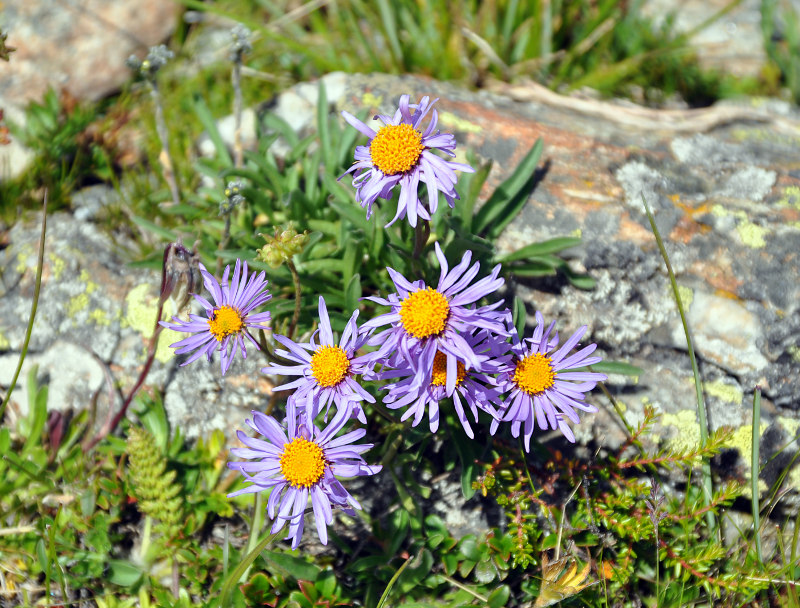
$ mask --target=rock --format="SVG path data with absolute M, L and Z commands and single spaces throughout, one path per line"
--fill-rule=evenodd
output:
M 0 73 L 0 106 L 17 122 L 21 110 L 31 101 L 41 100 L 48 88 L 68 91 L 71 96 L 79 100 L 96 101 L 117 89 L 132 76 L 124 61 L 133 53 L 143 55 L 149 47 L 163 41 L 175 28 L 180 7 L 176 4 L 149 0 L 133 3 L 122 0 L 86 0 L 79 3 L 8 0 L 4 3 L 0 26 L 8 36 L 8 44 L 17 48 Z M 11 177 L 17 174 L 27 166 L 19 161 L 19 149 L 0 147 L 0 165 L 5 166 L 8 158 Z
M 119 237 L 113 240 L 95 225 L 68 214 L 58 213 L 49 217 L 40 300 L 27 358 L 11 400 L 12 419 L 27 414 L 27 371 L 38 364 L 37 382 L 49 385 L 48 409 L 83 409 L 98 391 L 98 419 L 104 419 L 111 391 L 117 409 L 142 369 L 156 317 L 160 272 L 129 269 L 120 248 L 131 246 Z M 164 388 L 164 401 L 172 425 L 180 425 L 183 434 L 192 439 L 218 428 L 231 435 L 231 420 L 242 422 L 253 408 L 262 408 L 271 388 L 266 378 L 256 372 L 262 363 L 254 353 L 245 361 L 236 361 L 223 379 L 220 375 L 218 359 L 210 363 L 203 360 L 182 368 L 168 345 L 186 336 L 166 329 L 161 335 L 155 359 L 146 384 Z M 8 234 L 9 247 L 0 252 L 0 298 L 0 386 L 4 391 L 10 384 L 23 344 L 33 294 L 40 228 L 33 222 L 16 224 Z M 102 206 L 117 195 L 107 188 L 106 200 L 96 188 L 86 195 Z M 165 306 L 169 315 L 177 312 L 171 300 Z
M 572 268 L 585 271 L 598 282 L 593 290 L 577 290 L 562 279 L 517 279 L 514 290 L 527 301 L 529 313 L 538 308 L 548 318 L 556 318 L 564 335 L 586 323 L 606 359 L 629 361 L 645 370 L 639 378 L 612 376 L 608 383 L 632 425 L 641 422 L 645 405 L 652 405 L 660 415 L 650 436 L 669 442 L 694 442 L 699 438 L 693 378 L 682 327 L 666 271 L 642 206 L 642 193 L 653 210 L 674 269 L 699 360 L 711 428 L 733 427 L 731 471 L 748 471 L 752 392 L 757 383 L 764 389 L 762 423 L 789 436 L 800 420 L 800 178 L 793 160 L 800 154 L 800 110 L 782 102 L 747 100 L 696 111 L 660 112 L 602 102 L 538 94 L 529 103 L 486 92 L 472 93 L 450 85 L 421 78 L 349 75 L 341 110 L 389 112 L 401 94 L 440 97 L 441 129 L 456 133 L 460 152 L 468 147 L 494 163 L 488 182 L 494 187 L 507 177 L 538 137 L 544 138 L 543 165 L 547 167 L 523 211 L 498 240 L 502 254 L 530 243 L 566 235 L 581 235 L 584 245 L 569 251 Z M 574 429 L 578 440 L 615 448 L 626 438 L 623 425 L 599 393 L 591 398 L 601 409 Z M 764 463 L 781 449 L 777 442 L 762 445 Z M 800 468 L 792 471 L 792 486 L 800 488 Z M 703 125 L 702 132 L 686 132 L 687 124 Z

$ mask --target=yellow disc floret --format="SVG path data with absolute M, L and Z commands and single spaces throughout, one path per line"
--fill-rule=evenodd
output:
M 379 169 L 386 175 L 393 175 L 407 171 L 415 166 L 424 148 L 422 141 L 422 135 L 410 125 L 406 124 L 388 125 L 381 128 L 373 139 L 370 145 L 370 152 L 372 164 Z
M 311 371 L 318 384 L 323 387 L 332 387 L 338 385 L 348 375 L 350 368 L 350 361 L 346 353 L 339 346 L 320 346 L 311 357 Z
M 550 388 L 554 385 L 556 373 L 553 369 L 550 358 L 540 353 L 535 353 L 524 358 L 518 362 L 513 379 L 514 383 L 522 390 L 530 395 L 534 395 L 542 392 Z
M 238 310 L 230 306 L 225 305 L 214 310 L 208 320 L 209 330 L 220 343 L 227 335 L 237 334 L 242 330 L 243 324 L 243 320 Z
M 445 354 L 439 351 L 435 354 L 432 371 L 432 385 L 437 386 L 445 386 L 447 377 L 447 358 Z M 456 386 L 459 386 L 463 381 L 466 376 L 465 366 L 461 361 L 457 361 Z
M 447 298 L 435 289 L 428 287 L 427 288 L 410 294 L 401 304 L 400 315 L 403 326 L 406 332 L 419 339 L 440 334 L 445 328 L 450 311 L 450 307 Z
M 280 458 L 280 466 L 283 477 L 294 487 L 310 487 L 317 483 L 323 475 L 326 462 L 322 448 L 318 444 L 301 437 L 297 437 L 290 443 L 284 445 L 284 451 Z

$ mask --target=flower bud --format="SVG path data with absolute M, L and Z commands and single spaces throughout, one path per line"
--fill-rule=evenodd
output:
M 301 253 L 308 240 L 308 232 L 298 233 L 291 224 L 284 230 L 279 227 L 275 227 L 275 236 L 259 235 L 265 237 L 266 243 L 262 248 L 257 250 L 257 259 L 268 264 L 273 268 L 277 268 L 292 257 Z

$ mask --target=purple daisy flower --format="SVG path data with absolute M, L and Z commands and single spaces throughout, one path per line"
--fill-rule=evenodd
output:
M 356 356 L 357 352 L 368 342 L 368 335 L 359 332 L 357 324 L 358 310 L 354 312 L 347 324 L 337 345 L 334 338 L 324 298 L 319 296 L 319 329 L 311 338 L 309 343 L 297 343 L 282 335 L 275 335 L 275 339 L 289 350 L 275 350 L 278 356 L 298 363 L 298 365 L 271 365 L 261 369 L 263 373 L 302 377 L 296 380 L 277 387 L 273 391 L 296 389 L 292 395 L 298 407 L 303 408 L 307 416 L 306 423 L 310 425 L 323 407 L 327 412 L 332 401 L 340 409 L 352 404 L 354 413 L 364 424 L 367 419 L 358 403 L 365 400 L 371 403 L 376 400 L 355 380 L 355 376 L 368 372 L 368 356 Z M 320 341 L 318 345 L 315 340 L 318 333 Z
M 354 509 L 361 509 L 360 504 L 347 491 L 335 476 L 351 477 L 377 474 L 383 467 L 367 465 L 360 455 L 372 447 L 372 444 L 353 444 L 366 434 L 364 428 L 349 432 L 339 437 L 335 437 L 350 417 L 349 407 L 340 408 L 331 422 L 324 430 L 305 423 L 305 416 L 297 412 L 293 399 L 288 399 L 285 426 L 281 425 L 272 417 L 253 410 L 253 420 L 246 420 L 247 424 L 265 438 L 251 438 L 241 431 L 236 432 L 239 438 L 247 447 L 230 449 L 233 456 L 255 460 L 228 463 L 228 468 L 240 471 L 250 485 L 238 491 L 228 494 L 229 497 L 262 491 L 268 491 L 267 513 L 273 521 L 272 533 L 279 532 L 288 521 L 289 525 L 287 539 L 292 539 L 292 549 L 297 548 L 304 529 L 304 515 L 310 496 L 320 542 L 327 544 L 327 526 L 333 523 L 332 508 L 339 508 L 351 516 L 355 515 Z
M 367 218 L 371 217 L 373 204 L 377 198 L 390 199 L 395 186 L 399 184 L 400 192 L 396 215 L 387 226 L 408 215 L 410 225 L 415 227 L 419 217 L 428 221 L 437 208 L 440 191 L 452 209 L 458 197 L 454 187 L 457 179 L 455 171 L 474 172 L 473 168 L 465 164 L 445 160 L 434 154 L 434 150 L 440 151 L 454 158 L 456 143 L 454 135 L 437 131 L 438 112 L 431 109 L 438 99 L 431 102 L 428 96 L 423 97 L 419 104 L 409 104 L 409 95 L 401 95 L 399 107 L 394 116 L 378 115 L 373 118 L 385 124 L 377 132 L 346 111 L 341 112 L 348 123 L 370 139 L 369 146 L 357 146 L 354 157 L 355 162 L 342 177 L 348 173 L 354 172 L 353 184 L 357 190 L 356 199 L 367 211 Z M 427 205 L 418 198 L 419 183 L 427 185 Z M 421 122 L 430 111 L 431 119 L 426 129 L 422 133 Z
M 437 351 L 433 361 L 430 382 L 422 386 L 414 387 L 414 370 L 408 365 L 396 370 L 385 371 L 379 374 L 379 379 L 406 378 L 388 386 L 388 392 L 383 402 L 391 409 L 407 408 L 401 417 L 403 421 L 413 416 L 413 426 L 418 426 L 427 410 L 431 432 L 437 432 L 439 424 L 439 401 L 451 396 L 459 420 L 468 436 L 475 438 L 465 408 L 466 404 L 477 424 L 479 409 L 488 413 L 494 418 L 498 417 L 494 406 L 500 405 L 502 393 L 495 385 L 495 381 L 491 375 L 497 374 L 509 364 L 510 356 L 506 355 L 510 346 L 504 339 L 490 332 L 483 330 L 474 334 L 465 334 L 464 339 L 481 359 L 480 371 L 472 370 L 468 372 L 461 361 L 457 361 L 457 375 L 453 391 L 447 394 L 447 356 L 441 351 Z
M 514 360 L 498 378 L 498 385 L 504 392 L 509 391 L 504 411 L 500 417 L 492 422 L 491 433 L 495 433 L 501 420 L 511 422 L 512 435 L 517 438 L 524 422 L 524 449 L 529 450 L 531 437 L 536 426 L 542 429 L 559 429 L 570 442 L 575 442 L 575 437 L 566 419 L 576 424 L 580 422 L 576 409 L 595 413 L 598 408 L 585 402 L 585 394 L 595 388 L 597 383 L 608 378 L 605 374 L 592 372 L 572 371 L 576 368 L 601 362 L 601 357 L 590 356 L 596 348 L 597 344 L 590 344 L 571 355 L 567 356 L 586 332 L 588 326 L 583 326 L 570 337 L 558 350 L 558 335 L 550 336 L 556 322 L 552 322 L 545 331 L 543 316 L 537 311 L 536 316 L 537 326 L 531 339 L 524 340 L 529 346 L 520 341 L 516 331 L 512 333 Z
M 379 304 L 392 307 L 392 311 L 374 318 L 364 324 L 361 330 L 371 330 L 384 325 L 392 326 L 369 339 L 369 345 L 381 345 L 371 356 L 372 364 L 388 362 L 389 366 L 398 367 L 397 361 L 408 361 L 415 373 L 415 379 L 409 387 L 414 389 L 429 383 L 436 353 L 440 351 L 445 355 L 447 368 L 446 389 L 448 395 L 452 395 L 456 385 L 458 360 L 462 362 L 467 370 L 480 368 L 482 358 L 462 335 L 475 330 L 484 329 L 506 337 L 505 321 L 509 313 L 496 311 L 503 301 L 476 308 L 473 304 L 484 297 L 497 291 L 504 283 L 504 279 L 498 277 L 501 265 L 496 265 L 491 274 L 470 285 L 481 267 L 478 262 L 470 266 L 471 252 L 467 251 L 458 265 L 451 270 L 437 241 L 435 250 L 441 269 L 439 282 L 436 289 L 425 285 L 423 281 L 410 282 L 392 268 L 387 268 L 397 290 L 386 299 L 375 297 L 365 298 Z
M 181 365 L 187 365 L 205 354 L 210 361 L 213 352 L 219 349 L 222 374 L 226 373 L 237 350 L 241 351 L 243 358 L 247 356 L 245 337 L 259 350 L 259 345 L 247 329 L 270 329 L 266 324 L 271 318 L 269 312 L 252 314 L 253 310 L 272 299 L 266 288 L 265 272 L 248 276 L 248 265 L 237 259 L 232 279 L 228 282 L 230 267 L 226 267 L 220 284 L 201 263 L 199 267 L 206 288 L 214 300 L 214 305 L 198 294 L 192 294 L 205 310 L 206 317 L 190 313 L 188 322 L 173 315 L 172 323 L 161 321 L 161 326 L 180 332 L 199 332 L 171 345 L 177 354 L 194 353 Z

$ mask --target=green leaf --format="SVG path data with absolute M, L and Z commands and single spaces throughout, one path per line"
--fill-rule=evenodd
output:
M 193 102 L 195 113 L 208 134 L 208 135 L 214 146 L 217 153 L 217 158 L 221 160 L 227 165 L 234 165 L 226 146 L 217 128 L 216 122 L 202 96 L 195 94 Z
M 38 387 L 36 379 L 38 366 L 33 366 L 28 375 L 28 394 L 30 411 L 28 415 L 27 424 L 27 437 L 24 445 L 21 451 L 20 456 L 24 458 L 36 445 L 40 445 L 43 432 L 47 417 L 47 410 L 48 386 Z
M 315 581 L 321 572 L 320 568 L 302 558 L 294 556 L 290 554 L 273 551 L 265 551 L 264 556 L 267 561 L 268 568 L 272 571 L 273 567 L 282 575 L 304 580 Z
M 172 231 L 162 227 L 146 219 L 136 216 L 132 216 L 133 222 L 151 232 L 171 242 L 177 241 L 177 235 Z
M 142 572 L 136 565 L 124 560 L 109 560 L 108 564 L 109 570 L 108 578 L 111 583 L 123 587 L 130 587 L 137 583 L 142 576 Z
M 358 310 L 359 300 L 362 294 L 362 287 L 359 273 L 355 273 L 351 278 L 345 288 L 344 295 L 345 293 L 345 305 L 347 310 L 352 311 Z
M 459 432 L 455 432 L 451 434 L 454 444 L 458 453 L 461 464 L 461 480 L 462 494 L 467 501 L 475 494 L 476 490 L 472 487 L 472 483 L 477 477 L 477 471 L 475 465 L 475 459 L 478 455 L 475 449 L 477 444 Z
M 608 374 L 618 374 L 630 376 L 641 376 L 645 371 L 641 368 L 625 362 L 613 361 L 602 361 L 591 366 L 591 371 Z
M 510 589 L 508 585 L 502 585 L 493 591 L 488 598 L 487 604 L 489 608 L 503 608 L 508 602 L 510 595 Z
M 497 263 L 504 263 L 531 258 L 540 257 L 562 251 L 569 248 L 577 246 L 581 244 L 581 239 L 576 237 L 560 237 L 553 239 L 528 245 L 496 260 Z
M 524 335 L 527 318 L 527 312 L 524 301 L 519 296 L 515 296 L 513 302 L 513 323 L 519 336 L 523 336 Z
M 543 148 L 543 140 L 539 138 L 508 179 L 503 182 L 493 193 L 488 200 L 478 212 L 473 223 L 473 231 L 479 235 L 485 235 L 491 239 L 496 239 L 508 223 L 513 220 L 526 202 Z

